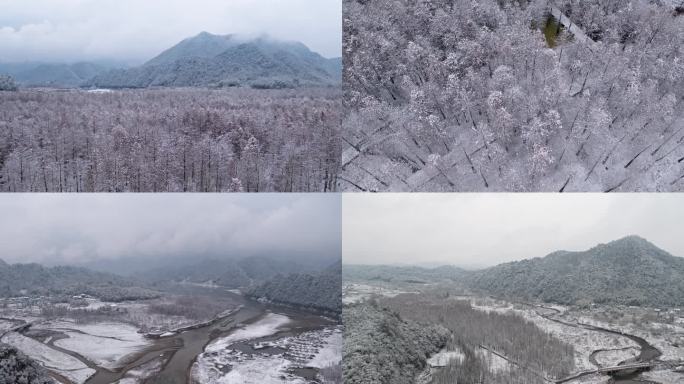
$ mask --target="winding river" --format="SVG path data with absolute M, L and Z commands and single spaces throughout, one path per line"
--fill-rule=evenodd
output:
M 87 380 L 85 384 L 110 384 L 124 378 L 128 372 L 139 367 L 144 364 L 162 360 L 164 364 L 160 372 L 153 377 L 144 381 L 145 384 L 183 384 L 190 383 L 190 370 L 197 357 L 212 340 L 229 335 L 238 326 L 248 325 L 259 320 L 270 311 L 284 314 L 292 320 L 287 329 L 278 333 L 280 337 L 324 328 L 335 323 L 325 318 L 297 310 L 264 304 L 250 300 L 238 294 L 219 289 L 196 287 L 180 287 L 176 293 L 188 293 L 208 295 L 229 295 L 241 308 L 225 317 L 220 318 L 204 326 L 184 331 L 172 336 L 156 339 L 150 346 L 140 353 L 130 358 L 123 367 L 115 370 L 108 370 L 94 364 L 80 355 L 54 345 L 54 341 L 66 336 L 54 333 L 52 340 L 48 343 L 52 348 L 69 355 L 81 361 L 90 368 L 97 372 Z M 62 382 L 69 382 L 57 375 L 53 376 Z
M 617 335 L 626 337 L 634 341 L 639 345 L 640 353 L 636 358 L 636 362 L 649 362 L 656 359 L 662 355 L 661 351 L 647 342 L 646 340 L 637 336 L 588 324 L 578 323 L 570 323 L 557 319 L 553 316 L 560 313 L 559 309 L 542 306 L 540 307 L 554 312 L 553 314 L 544 314 L 540 313 L 538 314 L 548 320 L 567 326 L 605 333 L 613 335 Z M 656 382 L 638 379 L 639 372 L 615 375 L 613 375 L 613 383 L 632 384 L 660 384 Z M 595 354 L 604 350 L 595 350 L 590 357 L 591 362 L 599 367 L 601 366 L 595 361 Z M 572 378 L 560 382 L 567 382 L 587 374 L 580 374 Z

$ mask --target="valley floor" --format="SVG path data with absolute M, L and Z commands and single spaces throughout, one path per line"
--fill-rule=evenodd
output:
M 560 341 L 572 346 L 574 364 L 568 374 L 563 377 L 553 376 L 550 372 L 538 371 L 532 375 L 541 382 L 588 383 L 634 383 L 638 381 L 657 383 L 684 383 L 684 319 L 677 309 L 662 309 L 609 306 L 595 306 L 584 308 L 546 304 L 517 303 L 476 295 L 452 295 L 441 296 L 442 304 L 446 309 L 449 301 L 468 302 L 473 309 L 484 312 L 518 316 Z M 362 283 L 356 282 L 344 284 L 345 305 L 363 305 L 371 300 L 382 307 L 384 299 L 391 306 L 391 300 L 404 292 L 413 291 L 432 292 L 431 298 L 435 298 L 435 292 L 449 292 L 438 287 L 425 284 L 411 286 L 404 284 L 393 287 L 385 283 L 370 282 Z M 500 376 L 513 378 L 531 374 L 535 370 L 508 356 L 500 349 L 481 344 L 472 349 L 494 378 Z M 438 377 L 441 370 L 466 369 L 468 364 L 473 364 L 461 350 L 452 347 L 443 349 L 427 359 L 425 369 L 418 374 L 415 382 L 421 384 L 442 383 Z M 600 373 L 592 373 L 602 368 L 634 363 L 649 362 L 653 364 L 649 370 L 615 377 Z M 411 303 L 411 299 L 405 299 L 399 303 Z M 493 380 L 503 383 L 510 379 Z
M 66 384 L 133 384 L 156 383 L 170 384 L 191 382 L 198 384 L 229 383 L 341 383 L 334 373 L 341 360 L 342 333 L 336 321 L 291 310 L 283 310 L 247 300 L 240 295 L 221 288 L 193 287 L 194 295 L 201 293 L 222 305 L 209 307 L 202 318 L 184 313 L 177 294 L 170 294 L 157 299 L 110 303 L 91 298 L 80 300 L 78 307 L 67 304 L 21 305 L 22 300 L 12 300 L 12 304 L 0 308 L 0 342 L 12 345 L 45 367 L 56 382 Z M 177 313 L 159 313 L 169 310 L 164 304 L 177 308 Z M 54 315 L 56 306 L 60 308 L 59 316 Z

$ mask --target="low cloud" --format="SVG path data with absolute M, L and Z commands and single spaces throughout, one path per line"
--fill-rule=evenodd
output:
M 8 262 L 37 262 L 47 264 L 75 264 L 132 257 L 154 257 L 248 256 L 255 254 L 307 254 L 325 257 L 339 255 L 341 246 L 340 197 L 336 195 L 291 195 L 269 194 L 257 195 L 137 194 L 115 195 L 107 194 L 79 195 L 7 194 L 0 197 L 0 258 Z
M 217 34 L 267 34 L 279 39 L 300 41 L 326 57 L 341 56 L 341 0 L 105 0 L 0 0 L 0 40 L 1 62 L 42 61 L 116 60 L 138 63 L 148 60 L 183 39 L 205 31 Z

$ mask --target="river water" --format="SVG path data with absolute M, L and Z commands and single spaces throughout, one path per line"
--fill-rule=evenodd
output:
M 636 362 L 648 362 L 656 359 L 661 356 L 662 352 L 650 344 L 644 339 L 634 335 L 623 333 L 613 330 L 587 324 L 576 324 L 568 323 L 564 321 L 556 319 L 551 315 L 541 315 L 548 320 L 567 326 L 575 327 L 615 335 L 624 336 L 634 341 L 639 345 L 640 353 L 636 358 Z M 612 376 L 613 383 L 628 384 L 659 384 L 659 383 L 638 378 L 640 375 L 639 371 Z M 541 307 L 554 312 L 559 315 L 560 310 L 550 307 Z
M 229 296 L 236 304 L 242 306 L 239 310 L 208 325 L 194 329 L 188 330 L 175 335 L 154 340 L 152 345 L 137 355 L 131 358 L 122 368 L 114 370 L 107 370 L 96 365 L 75 353 L 55 346 L 54 341 L 65 335 L 55 335 L 49 345 L 53 348 L 76 358 L 97 372 L 87 380 L 85 384 L 109 384 L 124 378 L 128 372 L 144 364 L 159 361 L 165 362 L 160 372 L 152 378 L 145 380 L 145 384 L 183 384 L 190 383 L 190 369 L 198 355 L 203 352 L 206 345 L 217 338 L 227 336 L 239 326 L 248 325 L 259 320 L 270 311 L 280 313 L 289 317 L 291 322 L 286 330 L 277 334 L 281 336 L 288 336 L 297 333 L 320 329 L 334 325 L 334 321 L 318 316 L 292 309 L 279 307 L 252 301 L 238 294 L 221 289 L 188 286 L 174 289 L 174 293 L 187 294 L 216 295 Z M 310 372 L 302 372 L 303 376 Z

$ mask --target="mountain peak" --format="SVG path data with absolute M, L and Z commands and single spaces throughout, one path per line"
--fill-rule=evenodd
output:
M 629 235 L 624 237 L 623 237 L 604 244 L 599 244 L 594 248 L 606 248 L 610 249 L 612 248 L 647 251 L 650 253 L 668 253 L 646 239 L 637 235 Z
M 645 244 L 654 245 L 644 238 L 637 235 L 629 235 L 610 242 L 609 244 L 616 243 L 630 243 Z
M 215 35 L 206 31 L 203 31 L 194 37 L 211 37 L 215 36 Z
M 604 244 L 600 244 L 587 250 L 575 252 L 555 252 L 544 257 L 502 264 L 479 272 L 472 281 L 473 287 L 501 295 L 508 295 L 551 302 L 570 304 L 586 302 L 657 306 L 655 305 L 676 306 L 684 304 L 684 281 L 680 278 L 684 272 L 684 258 L 674 256 L 639 236 L 631 235 Z
M 263 88 L 275 88 L 309 86 L 327 86 L 340 84 L 341 78 L 341 62 L 337 60 L 329 60 L 312 51 L 301 42 L 281 41 L 265 34 L 257 36 L 217 35 L 204 31 L 180 42 L 139 67 L 105 73 L 93 78 L 90 85 L 101 87 L 125 88 L 130 87 L 137 88 L 153 86 L 207 86 L 212 87 L 235 86 L 249 86 Z

